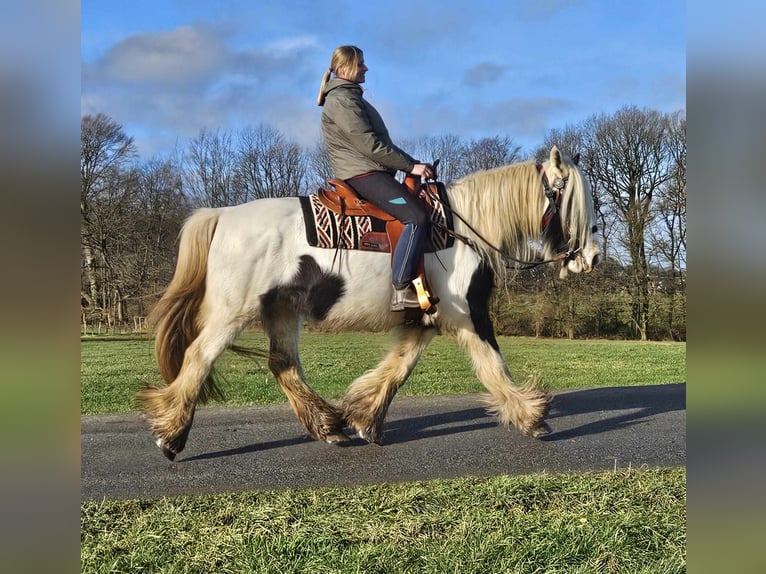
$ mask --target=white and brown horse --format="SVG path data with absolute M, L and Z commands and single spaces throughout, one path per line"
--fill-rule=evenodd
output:
M 414 324 L 402 325 L 402 316 L 389 310 L 391 290 L 389 254 L 364 251 L 344 251 L 338 259 L 334 250 L 312 247 L 307 243 L 303 216 L 298 198 L 261 199 L 239 206 L 197 210 L 183 226 L 175 275 L 151 315 L 156 328 L 156 356 L 166 386 L 145 389 L 136 397 L 164 454 L 172 460 L 185 446 L 197 403 L 217 391 L 210 372 L 214 363 L 248 325 L 259 319 L 270 341 L 268 365 L 298 418 L 314 438 L 332 443 L 350 440 L 344 429 L 348 426 L 369 442 L 381 442 L 385 416 L 396 391 L 404 383 L 437 330 L 455 337 L 472 358 L 476 375 L 489 392 L 488 406 L 502 424 L 513 425 L 523 433 L 535 437 L 547 433 L 548 396 L 533 384 L 515 385 L 496 341 L 487 308 L 496 275 L 507 263 L 506 255 L 560 260 L 563 273 L 589 271 L 598 260 L 599 246 L 590 188 L 578 168 L 554 147 L 542 166 L 524 162 L 468 175 L 447 188 L 456 233 L 468 240 L 424 257 L 426 272 L 433 293 L 440 299 L 437 312 Z M 306 381 L 299 357 L 299 337 L 305 321 L 320 322 L 334 329 L 378 330 L 395 328 L 396 342 L 378 366 L 353 381 L 338 406 L 321 398 Z

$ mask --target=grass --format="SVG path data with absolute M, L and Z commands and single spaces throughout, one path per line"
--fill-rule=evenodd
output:
M 685 469 L 647 469 L 616 472 L 477 478 L 366 487 L 259 492 L 198 497 L 176 497 L 150 501 L 109 501 L 84 503 L 81 508 L 81 572 L 252 573 L 446 573 L 610 573 L 653 574 L 685 572 Z
M 592 387 L 659 384 L 686 380 L 685 343 L 667 343 L 624 341 L 540 339 L 517 337 L 499 337 L 498 342 L 517 381 L 522 382 L 532 374 L 541 374 L 544 386 L 550 390 Z M 153 358 L 152 341 L 139 337 L 92 337 L 81 340 L 81 414 L 127 412 L 133 409 L 133 395 L 145 383 L 155 383 L 160 380 Z M 313 387 L 325 398 L 339 399 L 350 382 L 365 371 L 375 366 L 385 353 L 391 340 L 390 335 L 381 333 L 355 333 L 335 334 L 307 332 L 302 337 L 301 354 L 305 372 Z M 426 350 L 411 377 L 400 391 L 399 395 L 431 395 L 476 392 L 485 390 L 472 373 L 471 361 L 451 338 L 438 336 Z M 226 405 L 249 405 L 285 402 L 285 398 L 277 386 L 264 361 L 253 361 L 226 351 L 215 366 L 223 378 L 222 386 L 227 398 Z M 260 332 L 246 332 L 238 342 L 246 346 L 268 349 L 268 342 Z

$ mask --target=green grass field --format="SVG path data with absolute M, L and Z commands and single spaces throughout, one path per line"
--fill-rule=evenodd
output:
M 81 571 L 87 573 L 140 572 L 163 573 L 366 573 L 671 574 L 686 572 L 686 469 L 635 469 L 614 472 L 470 478 L 348 488 L 287 490 L 141 500 L 86 502 L 81 503 Z M 686 380 L 685 344 L 611 341 L 573 341 L 499 337 L 499 343 L 518 382 L 538 373 L 548 389 L 669 383 Z M 139 337 L 83 338 L 82 343 L 82 414 L 131 411 L 133 394 L 145 382 L 158 382 L 151 341 Z M 355 377 L 376 364 L 388 346 L 389 335 L 364 333 L 337 335 L 307 332 L 303 338 L 302 356 L 307 376 L 321 395 L 336 400 Z M 450 338 L 436 337 L 400 394 L 418 395 L 474 392 L 484 390 L 471 371 L 470 361 Z M 218 363 L 228 404 L 266 404 L 285 401 L 265 365 L 227 352 Z M 239 343 L 266 349 L 264 336 L 249 332 Z
M 82 572 L 245 573 L 360 573 L 435 574 L 540 573 L 555 574 L 600 573 L 653 574 L 685 572 L 685 469 L 661 469 L 575 475 L 475 478 L 368 487 L 259 492 L 198 497 L 176 497 L 153 501 L 109 501 L 82 504 Z
M 524 382 L 529 375 L 540 374 L 545 387 L 552 390 L 575 388 L 659 384 L 686 380 L 685 343 L 671 343 L 593 340 L 570 340 L 499 337 L 498 341 L 516 381 Z M 133 396 L 143 383 L 156 383 L 161 379 L 153 362 L 153 343 L 146 338 L 115 337 L 111 338 L 83 338 L 81 344 L 81 407 L 83 415 L 133 410 Z M 390 334 L 366 333 L 337 334 L 306 332 L 302 338 L 301 355 L 305 372 L 313 387 L 325 398 L 338 400 L 352 380 L 377 364 L 384 354 L 391 340 Z M 439 335 L 426 350 L 411 377 L 398 393 L 402 395 L 431 395 L 476 392 L 485 390 L 473 374 L 470 359 L 451 338 Z M 286 402 L 269 371 L 265 361 L 255 361 L 227 351 L 215 365 L 223 380 L 222 386 L 227 399 L 225 404 L 246 405 Z M 267 339 L 260 332 L 249 332 L 240 337 L 239 344 L 260 349 L 268 349 Z

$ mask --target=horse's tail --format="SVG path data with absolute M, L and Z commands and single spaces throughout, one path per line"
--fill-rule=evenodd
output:
M 219 211 L 215 209 L 200 209 L 188 218 L 184 224 L 180 234 L 178 258 L 173 278 L 160 299 L 151 311 L 148 321 L 155 329 L 155 353 L 158 366 L 163 379 L 169 384 L 173 382 L 180 372 L 186 349 L 199 334 L 201 327 L 199 312 L 205 293 L 209 249 L 219 220 Z M 200 399 L 204 401 L 208 394 L 217 394 L 215 384 L 211 374 L 207 379 Z

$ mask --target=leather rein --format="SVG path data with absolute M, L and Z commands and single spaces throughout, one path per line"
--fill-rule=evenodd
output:
M 541 177 L 541 181 L 545 195 L 549 202 L 541 222 L 541 234 L 544 234 L 553 219 L 560 216 L 560 208 L 561 200 L 568 178 L 556 178 L 551 186 L 541 164 L 537 164 L 536 168 Z M 485 238 L 458 213 L 450 206 L 444 206 L 450 211 L 452 215 L 458 219 L 469 229 L 485 244 L 504 258 L 513 261 L 517 266 L 512 268 L 522 270 L 531 269 L 540 265 L 561 261 L 568 261 L 576 255 L 580 248 L 561 252 L 552 259 L 536 261 L 526 261 L 518 259 L 505 253 L 499 248 L 491 243 Z M 474 251 L 480 253 L 479 249 L 474 241 L 469 237 L 460 234 L 442 225 L 438 225 L 441 230 L 458 240 L 464 243 Z M 423 190 L 428 196 L 433 198 L 434 194 L 430 190 L 429 185 L 425 184 Z M 436 175 L 429 181 L 436 182 Z

